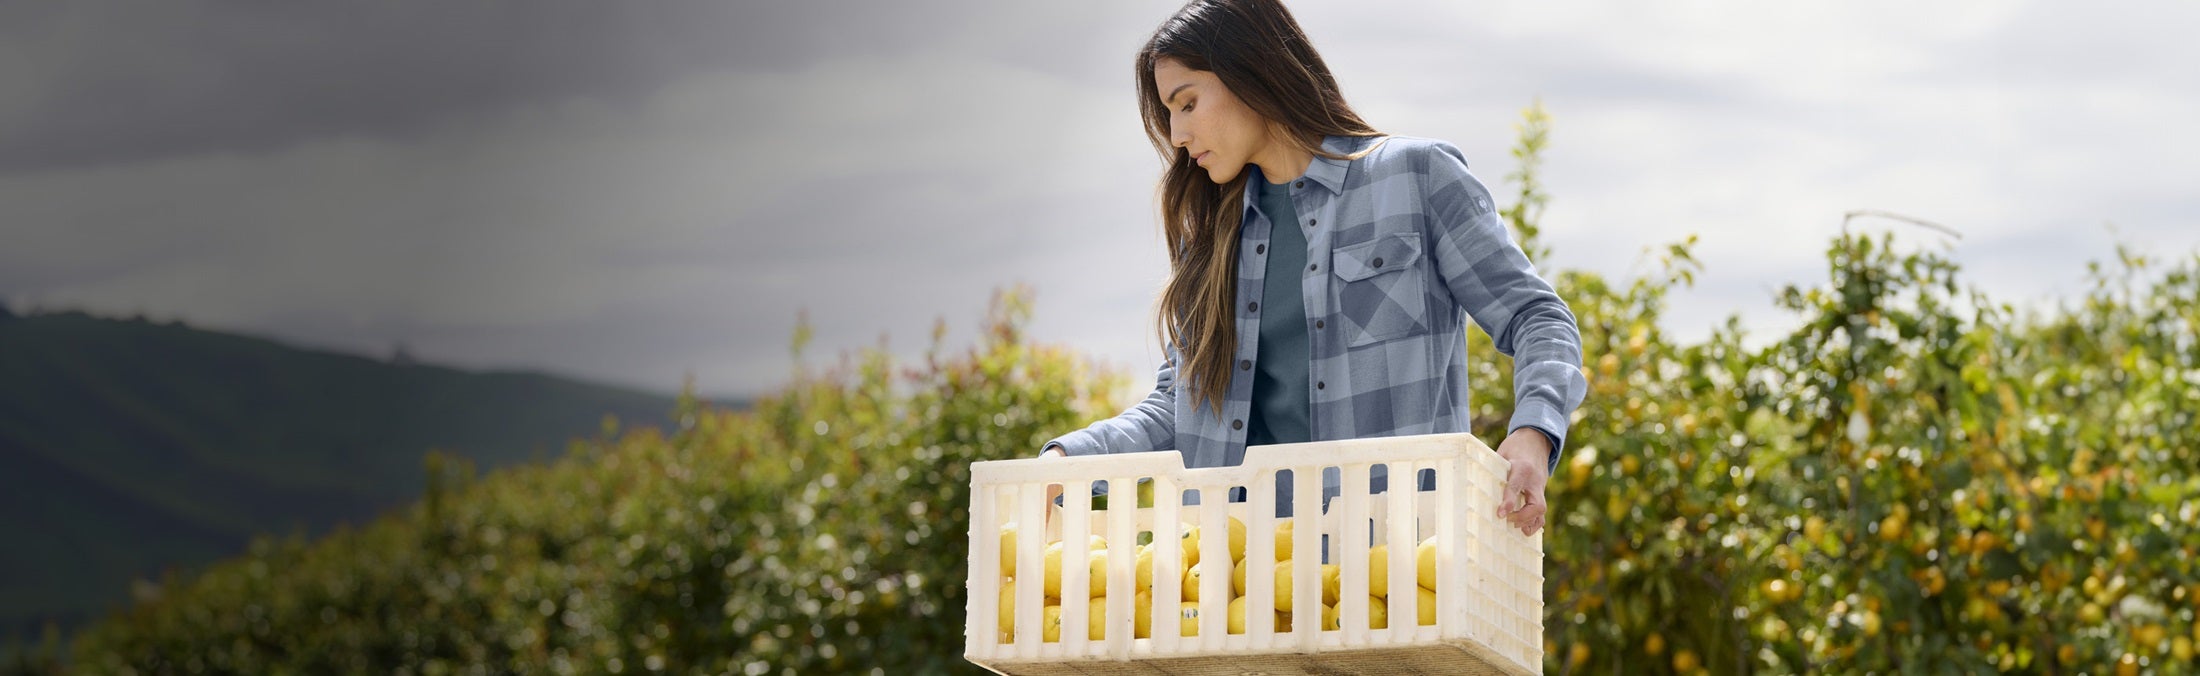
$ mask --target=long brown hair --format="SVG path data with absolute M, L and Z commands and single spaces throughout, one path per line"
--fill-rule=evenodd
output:
M 1243 172 L 1220 186 L 1181 149 L 1173 147 L 1168 108 L 1153 79 L 1153 67 L 1159 59 L 1174 59 L 1191 70 L 1212 72 L 1231 93 L 1265 120 L 1271 137 L 1318 156 L 1341 160 L 1358 159 L 1375 147 L 1344 156 L 1320 147 L 1325 135 L 1381 136 L 1346 104 L 1331 73 L 1288 10 L 1277 0 L 1193 0 L 1163 23 L 1136 56 L 1136 78 L 1140 93 L 1140 109 L 1149 138 L 1168 169 L 1158 186 L 1162 226 L 1171 258 L 1171 275 L 1156 315 L 1158 337 L 1179 350 L 1178 387 L 1189 381 L 1200 399 L 1220 415 L 1236 341 L 1234 304 L 1244 188 L 1251 172 Z

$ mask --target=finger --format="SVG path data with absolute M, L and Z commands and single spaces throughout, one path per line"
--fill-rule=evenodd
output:
M 1525 535 L 1532 535 L 1543 526 L 1543 519 L 1539 516 L 1530 517 L 1523 516 L 1514 523 L 1521 531 Z
M 1527 503 L 1513 515 L 1512 522 L 1526 534 L 1531 534 L 1541 526 L 1545 513 L 1545 507 L 1536 500 L 1533 491 L 1521 494 Z
M 1515 466 L 1508 472 L 1502 514 L 1508 514 L 1515 513 L 1527 504 L 1522 500 L 1522 495 L 1528 482 L 1528 477 L 1519 467 Z

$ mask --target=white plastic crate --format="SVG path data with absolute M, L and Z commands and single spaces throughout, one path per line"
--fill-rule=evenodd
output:
M 1496 516 L 1506 461 L 1469 433 L 1374 438 L 1251 447 L 1240 466 L 1186 469 L 1177 451 L 973 463 L 965 658 L 1002 674 L 1274 674 L 1387 673 L 1531 674 L 1542 670 L 1542 538 L 1523 534 Z M 1242 634 L 1225 632 L 1232 579 L 1201 566 L 1196 636 L 1179 636 L 1179 605 L 1159 600 L 1181 598 L 1180 523 L 1200 527 L 1200 561 L 1229 560 L 1228 520 L 1231 516 L 1245 523 L 1245 561 L 1275 561 L 1275 474 L 1291 469 L 1294 521 L 1292 583 L 1294 599 L 1322 599 L 1322 535 L 1330 535 L 1326 556 L 1340 568 L 1339 630 L 1323 630 L 1318 612 L 1293 612 L 1291 632 L 1280 632 L 1271 621 L 1247 620 Z M 1049 542 L 1085 543 L 1094 533 L 1106 539 L 1106 597 L 1089 599 L 1086 556 L 1062 556 L 1059 641 L 1042 641 L 1042 556 Z M 1153 531 L 1151 638 L 1133 636 L 1135 561 L 1141 531 Z M 1369 547 L 1402 542 L 1389 548 L 1388 629 L 1369 629 Z M 1397 593 L 1417 586 L 1416 545 L 1433 536 L 1435 555 L 1435 623 L 1419 625 L 1418 593 Z M 1012 639 L 1000 632 L 1002 529 L 1018 524 Z M 1246 565 L 1248 618 L 1275 618 L 1274 565 Z M 1104 602 L 1104 640 L 1090 640 L 1086 620 L 1092 602 Z M 1322 473 L 1337 468 L 1342 492 L 1322 512 Z M 1065 506 L 1049 521 L 1044 498 L 1048 484 L 1062 484 Z M 1101 480 L 1111 489 L 1107 509 L 1094 510 L 1084 496 Z M 1371 467 L 1387 465 L 1390 491 L 1368 494 Z M 1152 480 L 1153 506 L 1140 508 L 1133 489 L 1142 478 Z M 1434 470 L 1435 491 L 1414 491 L 1421 470 Z M 1243 487 L 1246 502 L 1226 502 L 1231 487 Z M 1046 522 L 1044 538 L 1027 525 Z M 1203 504 L 1183 504 L 1192 490 Z

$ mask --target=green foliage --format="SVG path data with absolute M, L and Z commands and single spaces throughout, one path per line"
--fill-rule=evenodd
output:
M 1799 320 L 1798 328 L 1757 350 L 1746 346 L 1735 317 L 1698 345 L 1674 344 L 1657 328 L 1667 292 L 1693 281 L 1692 239 L 1663 250 L 1664 271 L 1617 290 L 1594 275 L 1568 272 L 1556 283 L 1580 320 L 1591 392 L 1575 418 L 1568 457 L 1553 479 L 1553 525 L 1547 532 L 1547 670 L 1557 673 L 2040 672 L 2188 673 L 2200 629 L 2195 564 L 2200 412 L 2200 256 L 2159 274 L 2128 250 L 2113 272 L 2094 266 L 2094 290 L 2075 308 L 2025 315 L 1959 283 L 1957 265 L 1936 250 L 1898 247 L 1895 236 L 1844 233 L 1829 244 L 1825 284 L 1782 289 L 1775 301 Z M 1511 386 L 1488 377 L 1474 385 L 1479 409 L 1502 421 Z
M 2027 314 L 1966 288 L 1943 252 L 1898 245 L 1894 236 L 1844 233 L 1828 245 L 1825 283 L 1783 289 L 1774 300 L 1797 319 L 1795 330 L 1752 344 L 1732 316 L 1700 343 L 1678 344 L 1659 328 L 1673 291 L 1694 282 L 1693 238 L 1657 249 L 1658 272 L 1622 283 L 1574 270 L 1553 278 L 1581 324 L 1589 391 L 1552 484 L 1546 545 L 1546 670 L 1557 673 L 2189 672 L 2200 602 L 2195 563 L 2200 423 L 2200 256 L 2166 269 L 2128 249 L 2075 306 Z M 74 644 L 75 660 L 98 671 L 397 672 L 600 672 L 632 669 L 745 673 L 971 673 L 960 659 L 969 462 L 1030 454 L 1047 438 L 1118 412 L 1122 376 L 1090 367 L 1063 350 L 1024 341 L 1025 293 L 998 296 L 977 349 L 943 359 L 938 329 L 923 364 L 903 369 L 875 350 L 820 375 L 801 367 L 790 385 L 744 414 L 719 411 L 682 397 L 676 430 L 609 430 L 553 465 L 502 470 L 476 481 L 468 464 L 430 456 L 434 491 L 412 510 L 318 542 L 260 540 L 251 554 L 191 579 L 168 579 L 155 597 L 109 620 Z M 1470 334 L 1476 429 L 1501 431 L 1512 398 L 1510 372 L 1478 332 Z M 1531 113 L 1522 148 L 1522 204 L 1543 201 L 1533 175 L 1546 127 Z M 1507 210 L 1523 247 L 1542 251 L 1531 208 Z
M 75 664 L 93 671 L 297 673 L 450 673 L 481 666 L 513 673 L 652 671 L 756 673 L 937 673 L 975 670 L 959 659 L 970 462 L 1030 455 L 1047 438 L 1105 413 L 1123 383 L 1058 347 L 1027 344 L 1028 290 L 999 294 L 983 328 L 983 344 L 960 355 L 941 354 L 942 322 L 923 365 L 897 369 L 883 349 L 870 349 L 820 374 L 800 368 L 791 384 L 742 413 L 715 409 L 684 393 L 674 413 L 677 429 L 638 428 L 575 443 L 556 463 L 509 468 L 476 479 L 471 462 L 437 453 L 425 458 L 429 492 L 419 504 L 357 530 L 341 530 L 322 540 L 257 538 L 249 554 L 187 579 L 170 575 L 153 597 L 87 631 L 73 646 Z

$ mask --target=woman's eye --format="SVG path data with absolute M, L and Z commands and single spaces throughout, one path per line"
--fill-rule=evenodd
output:
M 1192 104 L 1188 102 L 1181 110 L 1184 112 L 1190 112 L 1192 108 Z

